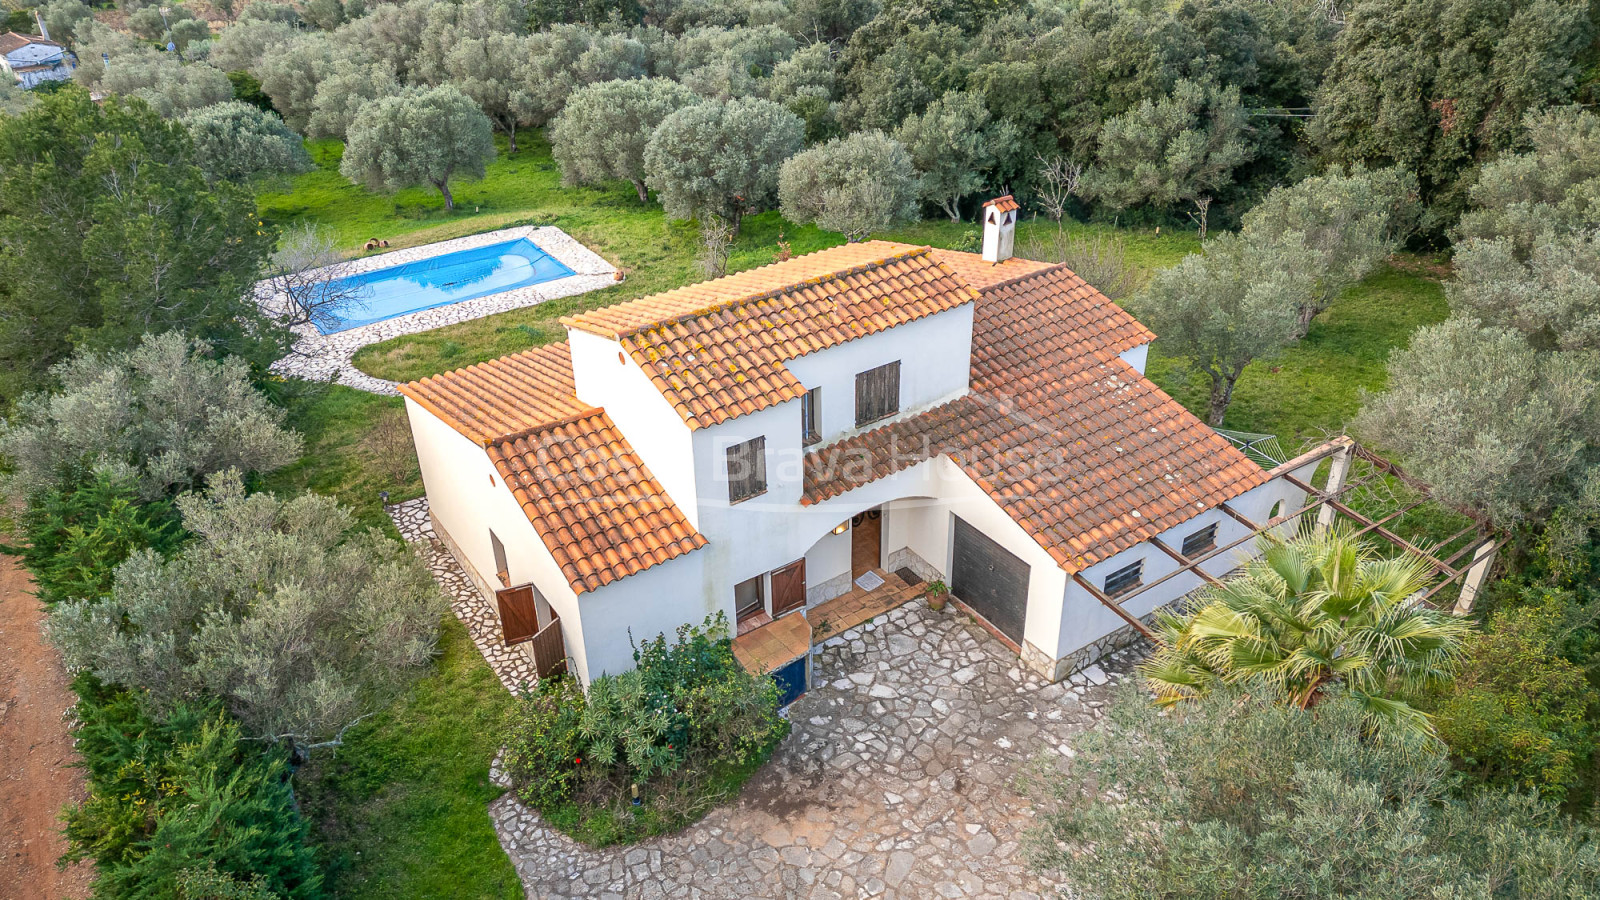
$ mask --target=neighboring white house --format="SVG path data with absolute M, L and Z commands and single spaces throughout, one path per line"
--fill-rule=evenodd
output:
M 746 628 L 846 593 L 863 572 L 906 569 L 948 582 L 955 597 L 1040 673 L 1057 680 L 1130 639 L 1128 616 L 1142 617 L 1199 586 L 1200 576 L 1189 570 L 1133 595 L 1193 558 L 1253 534 L 1249 525 L 1301 506 L 1305 492 L 1265 472 L 1142 375 L 1150 331 L 1064 266 L 1010 258 L 1017 204 L 1006 196 L 985 206 L 983 255 L 876 241 L 847 245 L 563 319 L 569 340 L 402 386 L 436 529 L 484 591 L 522 599 L 506 630 L 561 649 L 582 680 L 632 667 L 631 643 L 720 611 Z M 1201 563 L 1213 575 L 1229 571 L 1254 547 L 1253 539 Z M 1315 462 L 1293 473 L 1308 480 Z
M 62 45 L 44 37 L 8 32 L 0 36 L 0 66 L 24 88 L 32 88 L 45 81 L 63 81 L 69 79 L 76 65 L 74 58 Z

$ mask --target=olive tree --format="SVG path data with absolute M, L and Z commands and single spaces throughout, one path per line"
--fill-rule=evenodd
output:
M 340 59 L 333 62 L 316 88 L 306 126 L 307 136 L 344 138 L 350 126 L 363 106 L 378 99 L 397 95 L 401 89 L 391 64 L 386 61 L 367 63 L 349 59 Z
M 470 98 L 452 86 L 430 88 L 414 87 L 364 105 L 349 128 L 347 146 L 339 169 L 346 177 L 372 189 L 394 191 L 411 185 L 430 184 L 442 193 L 447 211 L 455 208 L 449 180 L 464 175 L 480 179 L 496 154 L 490 121 Z
M 1457 241 L 1504 238 L 1510 240 L 1517 255 L 1525 259 L 1546 232 L 1570 232 L 1600 227 L 1600 116 L 1574 105 L 1530 113 L 1525 121 L 1531 150 L 1504 154 L 1485 165 L 1470 194 L 1472 208 L 1463 215 L 1456 231 Z
M 1238 379 L 1252 361 L 1275 354 L 1294 341 L 1299 309 L 1308 302 L 1317 289 L 1320 259 L 1295 232 L 1273 242 L 1229 233 L 1208 239 L 1201 252 L 1190 254 L 1177 265 L 1157 273 L 1133 305 L 1140 318 L 1160 336 L 1163 354 L 1186 360 L 1210 378 L 1207 420 L 1214 428 L 1222 425 Z
M 184 63 L 172 55 L 146 47 L 123 52 L 112 52 L 112 63 L 107 69 L 98 57 L 103 45 L 98 43 L 84 55 L 92 58 L 92 63 L 80 67 L 74 78 L 88 85 L 93 85 L 110 94 L 139 97 L 165 118 L 175 118 L 198 109 L 233 99 L 233 85 L 222 71 L 203 63 Z
M 93 19 L 93 10 L 81 0 L 52 0 L 43 6 L 41 11 L 47 28 L 53 39 L 62 41 L 69 46 L 74 46 L 78 27 L 84 22 Z
M 802 148 L 805 128 L 800 119 L 777 104 L 761 99 L 710 101 L 676 110 L 664 119 L 645 149 L 646 183 L 658 193 L 669 216 L 678 219 L 713 216 L 729 221 L 736 236 L 743 214 L 767 208 L 776 194 L 781 163 Z
M 1414 229 L 1420 213 L 1415 177 L 1397 168 L 1369 171 L 1359 168 L 1347 174 L 1336 170 L 1273 190 L 1242 219 L 1246 236 L 1274 241 L 1293 231 L 1301 235 L 1307 247 L 1321 257 L 1317 290 L 1300 309 L 1296 335 L 1303 338 L 1315 316 L 1327 309 L 1344 290 L 1364 278 L 1392 254 L 1396 247 Z
M 240 101 L 232 100 L 189 113 L 183 119 L 194 141 L 195 160 L 210 182 L 225 181 L 246 183 L 256 179 L 307 172 L 314 167 L 300 136 L 292 132 L 277 115 Z
M 1270 687 L 1218 691 L 1181 712 L 1159 711 L 1131 688 L 1120 692 L 1108 711 L 1107 724 L 1075 741 L 1070 773 L 1049 769 L 1032 781 L 1040 809 L 1027 843 L 1030 865 L 1071 888 L 1080 900 L 1146 900 L 1150 898 L 1227 898 L 1231 900 L 1316 900 L 1341 897 L 1580 897 L 1600 892 L 1600 856 L 1595 829 L 1532 795 L 1495 789 L 1461 793 L 1446 756 L 1409 740 L 1375 740 L 1360 705 L 1337 691 L 1310 712 L 1275 703 Z
M 304 132 L 315 108 L 315 99 L 319 85 L 334 67 L 336 59 L 346 56 L 338 52 L 333 38 L 326 32 L 298 34 L 287 46 L 268 51 L 255 72 L 261 83 L 261 87 L 290 128 L 298 132 Z
M 188 493 L 177 499 L 184 528 L 196 538 L 168 560 L 151 550 L 137 551 L 118 567 L 110 596 L 65 602 L 53 609 L 46 628 L 67 666 L 131 688 L 158 714 L 213 698 L 221 700 L 249 737 L 288 744 L 298 760 L 316 748 L 339 744 L 346 729 L 390 702 L 432 662 L 446 601 L 418 554 L 374 529 L 357 529 L 352 513 L 331 498 L 312 493 L 286 499 L 267 493 L 247 494 L 236 471 L 210 478 L 207 495 Z
M 780 208 L 784 216 L 794 222 L 814 222 L 819 228 L 844 234 L 853 243 L 876 231 L 884 230 L 916 217 L 918 182 L 910 155 L 902 144 L 875 130 L 836 139 L 802 152 L 783 163 L 779 181 Z
M 986 172 L 995 162 L 994 148 L 997 142 L 1010 139 L 1003 128 L 990 128 L 989 113 L 981 98 L 974 94 L 952 91 L 930 104 L 923 114 L 908 117 L 896 133 L 897 140 L 908 149 L 920 179 L 920 197 L 938 206 L 954 223 L 961 220 L 960 203 L 963 198 L 983 188 L 986 182 Z
M 268 472 L 294 461 L 302 448 L 299 436 L 284 427 L 284 412 L 251 386 L 248 366 L 237 357 L 213 359 L 207 344 L 172 332 L 147 336 L 133 350 L 105 353 L 81 351 L 51 370 L 56 389 L 19 397 L 14 416 L 0 422 L 0 454 L 10 467 L 3 486 L 12 496 L 31 497 L 60 485 L 75 472 L 102 471 L 131 481 L 146 500 L 199 485 L 207 475 L 229 468 L 250 472 Z
M 580 26 L 558 25 L 549 30 L 529 36 L 527 44 L 526 76 L 531 108 L 529 123 L 543 126 L 560 113 L 573 92 L 586 85 L 620 79 L 640 78 L 647 74 L 647 54 L 643 44 L 624 35 L 596 33 Z
M 1084 176 L 1084 186 L 1091 197 L 1117 210 L 1141 204 L 1172 210 L 1184 204 L 1197 204 L 1203 231 L 1205 209 L 1211 197 L 1233 183 L 1235 170 L 1253 157 L 1253 150 L 1246 136 L 1247 118 L 1237 89 L 1185 80 L 1178 82 L 1169 94 L 1157 100 L 1144 100 L 1138 107 L 1105 122 L 1099 131 L 1097 161 Z
M 258 285 L 258 295 L 271 305 L 278 321 L 287 326 L 313 325 L 329 330 L 340 322 L 344 311 L 363 302 L 367 289 L 346 279 L 354 273 L 352 261 L 340 252 L 330 229 L 312 224 L 303 224 L 284 231 Z
M 213 39 L 207 62 L 226 72 L 247 71 L 259 76 L 261 63 L 289 46 L 297 33 L 291 25 L 275 21 L 242 19 L 223 30 Z
M 1359 434 L 1399 454 L 1412 474 L 1427 482 L 1435 499 L 1507 527 L 1542 519 L 1600 484 L 1600 361 L 1593 353 L 1543 351 L 1531 346 L 1521 333 L 1460 316 L 1416 331 L 1408 347 L 1394 353 L 1389 362 L 1389 387 L 1382 393 L 1365 396 L 1362 409 L 1353 426 Z
M 502 33 L 480 38 L 469 38 L 458 41 L 444 58 L 445 80 L 476 102 L 495 128 L 507 135 L 510 152 L 517 151 L 516 135 L 518 126 L 532 124 L 536 109 L 533 95 L 534 81 L 529 64 L 530 40 L 522 36 Z
M 645 150 L 657 127 L 671 114 L 698 101 L 697 96 L 688 89 L 666 78 L 612 80 L 580 88 L 571 95 L 563 111 L 556 118 L 549 133 L 554 156 L 567 185 L 594 183 L 610 178 L 625 179 L 634 186 L 641 203 L 648 201 L 645 166 Z
M 1529 259 L 1519 259 L 1515 239 L 1508 237 L 1493 240 L 1471 239 L 1458 247 L 1454 260 L 1455 278 L 1445 286 L 1452 309 L 1459 315 L 1470 316 L 1490 325 L 1516 329 L 1537 349 L 1577 351 L 1600 351 L 1600 229 L 1566 234 L 1547 233 L 1536 241 Z

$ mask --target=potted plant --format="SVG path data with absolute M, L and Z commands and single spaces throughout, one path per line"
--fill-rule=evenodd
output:
M 936 611 L 942 610 L 946 604 L 949 592 L 945 582 L 936 579 L 927 585 L 925 592 L 930 608 Z

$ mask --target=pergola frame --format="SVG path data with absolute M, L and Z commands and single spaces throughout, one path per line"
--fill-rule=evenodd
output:
M 1469 613 L 1506 538 L 1477 519 L 1430 550 L 1418 546 L 1392 531 L 1387 525 L 1406 514 L 1433 501 L 1426 486 L 1346 436 L 1339 436 L 1269 470 L 1269 478 L 1282 480 L 1305 492 L 1307 501 L 1300 507 L 1258 524 L 1223 502 L 1219 510 L 1250 530 L 1247 535 L 1191 558 L 1154 536 L 1149 542 L 1180 565 L 1177 569 L 1114 598 L 1076 572 L 1073 580 L 1147 639 L 1156 640 L 1147 626 L 1123 607 L 1126 602 L 1185 573 L 1195 575 L 1208 585 L 1220 585 L 1222 580 L 1200 568 L 1202 564 L 1315 511 L 1317 531 L 1332 527 L 1341 516 L 1357 524 L 1356 536 L 1375 534 L 1395 547 L 1422 560 L 1440 580 L 1414 601 L 1425 604 L 1448 585 L 1461 581 L 1460 595 L 1451 611 L 1458 616 Z M 1420 497 L 1376 520 L 1345 503 L 1353 490 L 1392 476 L 1416 492 Z M 1326 483 L 1320 488 L 1294 475 L 1294 471 L 1331 459 Z M 1349 479 L 1352 463 L 1358 457 L 1371 464 L 1378 471 L 1353 483 Z M 1438 552 L 1470 534 L 1472 539 L 1443 560 Z M 1470 553 L 1467 563 L 1457 566 L 1458 561 Z

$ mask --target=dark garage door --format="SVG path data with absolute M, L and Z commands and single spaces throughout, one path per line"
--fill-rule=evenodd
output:
M 1022 643 L 1026 613 L 1029 566 L 956 515 L 951 592 L 1018 645 Z

